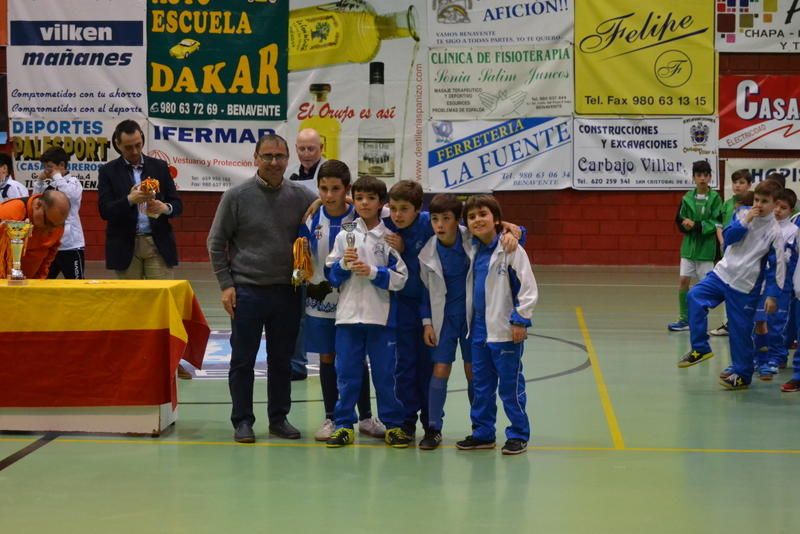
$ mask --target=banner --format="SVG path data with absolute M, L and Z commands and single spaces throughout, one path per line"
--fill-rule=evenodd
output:
M 786 177 L 786 187 L 791 189 L 796 192 L 800 191 L 800 160 L 784 159 L 758 159 L 733 158 L 725 160 L 725 171 L 724 198 L 729 198 L 733 195 L 732 188 L 732 181 L 730 178 L 733 172 L 740 169 L 745 169 L 749 171 L 753 177 L 753 186 L 766 179 L 766 177 L 774 172 L 778 172 Z
M 281 120 L 286 118 L 286 65 L 288 0 L 253 1 L 207 0 L 202 2 L 148 2 L 147 13 L 148 35 L 147 74 L 149 112 L 150 117 L 201 120 Z
M 146 113 L 144 75 L 145 67 L 144 28 L 145 0 L 99 0 L 92 2 L 81 0 L 9 0 L 10 44 L 7 50 L 8 66 L 9 116 L 17 118 L 41 117 L 94 118 L 98 116 L 109 117 L 140 118 Z
M 558 46 L 537 47 L 531 46 L 521 46 L 478 48 L 433 48 L 429 49 L 430 114 L 433 119 L 502 119 L 518 117 L 571 115 L 573 106 L 572 46 L 565 43 Z
M 714 3 L 694 0 L 672 0 L 668 2 L 643 2 L 639 0 L 580 0 L 576 2 L 575 39 L 576 112 L 580 114 L 659 115 L 715 114 L 716 72 L 714 41 Z
M 487 46 L 525 44 L 547 45 L 562 41 L 571 41 L 574 9 L 573 0 L 537 0 L 522 2 L 511 0 L 440 0 L 431 0 L 432 13 L 429 9 L 429 32 L 431 46 Z
M 720 147 L 727 149 L 756 149 L 797 150 L 800 137 L 800 76 L 787 76 L 765 75 L 763 76 L 722 76 L 720 86 L 720 101 L 725 104 L 720 110 Z
M 70 157 L 68 168 L 71 174 L 82 182 L 84 189 L 96 189 L 99 169 L 106 162 L 116 159 L 119 155 L 113 148 L 111 140 L 117 123 L 116 119 L 95 117 L 91 118 L 87 117 L 81 120 L 11 119 L 11 126 L 14 166 L 13 176 L 30 190 L 42 169 L 39 159 L 44 151 L 53 146 L 61 146 Z M 140 124 L 146 132 L 146 127 L 142 118 Z
M 716 2 L 717 12 L 716 30 L 717 36 L 716 43 L 718 52 L 769 53 L 797 53 L 800 49 L 800 35 L 798 31 L 800 24 L 800 2 L 796 0 L 740 0 L 739 2 L 723 1 Z
M 574 164 L 574 189 L 615 190 L 648 189 L 687 189 L 693 187 L 692 174 L 692 162 L 699 160 L 708 160 L 713 170 L 711 184 L 713 188 L 717 183 L 717 123 L 714 117 L 672 118 L 631 120 L 625 119 L 575 119 Z
M 432 140 L 428 154 L 428 179 L 427 190 L 433 192 L 471 193 L 504 190 L 563 189 L 571 186 L 572 152 L 572 118 L 530 118 L 514 119 L 504 122 L 490 122 L 482 121 L 460 122 L 438 121 L 432 123 Z

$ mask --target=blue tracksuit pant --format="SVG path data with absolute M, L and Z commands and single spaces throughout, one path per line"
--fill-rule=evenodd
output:
M 780 297 L 776 300 L 778 309 L 775 313 L 767 315 L 768 335 L 768 353 L 757 352 L 757 361 L 759 366 L 767 364 L 777 366 L 780 364 L 785 364 L 788 358 L 788 352 L 786 338 L 788 333 L 793 337 L 794 333 L 789 331 L 787 328 L 790 312 L 790 308 L 793 300 L 793 293 L 782 292 Z
M 397 365 L 396 369 L 397 393 L 405 409 L 403 427 L 412 432 L 416 425 L 418 412 L 424 428 L 428 428 L 428 395 L 433 366 L 429 349 L 423 342 L 423 327 L 419 312 L 419 301 L 415 299 L 397 295 Z
M 711 352 L 708 331 L 708 310 L 725 301 L 728 320 L 730 350 L 734 372 L 743 378 L 746 383 L 750 382 L 753 372 L 754 348 L 752 336 L 754 317 L 759 298 L 760 283 L 756 284 L 754 290 L 749 294 L 740 292 L 730 287 L 712 271 L 689 291 L 687 298 L 689 310 L 691 348 L 701 353 Z
M 335 364 L 339 394 L 334 413 L 336 428 L 351 428 L 358 420 L 355 409 L 361 390 L 364 360 L 368 355 L 375 390 L 379 417 L 387 428 L 401 427 L 404 414 L 402 404 L 396 394 L 395 380 L 396 352 L 395 333 L 394 329 L 380 325 L 354 324 L 342 324 L 336 326 L 336 355 Z
M 515 344 L 511 342 L 495 343 L 479 342 L 472 345 L 474 397 L 470 413 L 473 426 L 472 436 L 477 439 L 494 442 L 496 429 L 496 395 L 499 386 L 499 395 L 503 403 L 503 407 L 510 424 L 506 429 L 506 438 L 528 441 L 530 436 L 530 424 L 525 410 L 526 402 L 525 381 L 522 371 L 521 359 L 524 343 Z

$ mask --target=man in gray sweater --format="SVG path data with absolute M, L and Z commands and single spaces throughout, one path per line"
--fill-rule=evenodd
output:
M 231 318 L 232 332 L 231 337 L 232 355 L 229 376 L 229 387 L 232 400 L 231 420 L 235 429 L 234 438 L 236 442 L 251 443 L 255 442 L 253 403 L 254 367 L 262 333 L 266 333 L 268 360 L 267 370 L 269 434 L 288 439 L 300 439 L 300 432 L 287 421 L 291 403 L 290 359 L 294 349 L 301 309 L 300 292 L 291 287 L 292 259 L 292 246 L 303 216 L 315 197 L 309 190 L 284 178 L 289 156 L 287 141 L 274 133 L 259 138 L 254 155 L 258 169 L 255 176 L 225 192 L 217 209 L 207 242 L 210 258 L 222 292 L 222 304 Z

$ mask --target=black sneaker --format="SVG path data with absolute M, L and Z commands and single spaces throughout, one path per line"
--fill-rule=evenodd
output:
M 460 450 L 490 449 L 495 448 L 495 441 L 487 441 L 481 440 L 474 438 L 471 434 L 463 440 L 456 442 L 456 448 Z
M 713 357 L 714 356 L 713 352 L 701 353 L 695 350 L 691 350 L 684 355 L 679 361 L 677 365 L 680 368 L 684 368 L 695 365 Z
M 509 439 L 502 448 L 501 451 L 503 455 L 515 455 L 520 454 L 526 452 L 527 448 L 527 442 L 520 439 Z
M 437 448 L 441 443 L 442 439 L 442 435 L 440 431 L 432 429 L 430 429 L 425 432 L 425 436 L 423 438 L 419 443 L 419 449 L 424 450 L 433 450 Z
M 339 448 L 353 443 L 354 439 L 354 429 L 342 427 L 334 431 L 326 442 L 326 446 L 329 448 Z
M 385 441 L 387 445 L 396 448 L 407 448 L 413 440 L 413 438 L 409 436 L 399 427 L 387 429 L 385 436 Z

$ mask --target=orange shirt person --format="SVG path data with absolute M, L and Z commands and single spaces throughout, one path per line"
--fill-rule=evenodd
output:
M 54 190 L 48 190 L 40 195 L 34 195 L 28 198 L 15 199 L 9 200 L 0 204 L 0 220 L 13 220 L 20 221 L 29 219 L 33 226 L 33 231 L 28 241 L 26 250 L 22 259 L 22 269 L 26 277 L 30 279 L 46 279 L 51 264 L 57 253 L 64 230 L 64 225 L 70 209 L 70 202 L 64 193 Z M 0 266 L 0 271 L 5 271 L 7 266 Z

